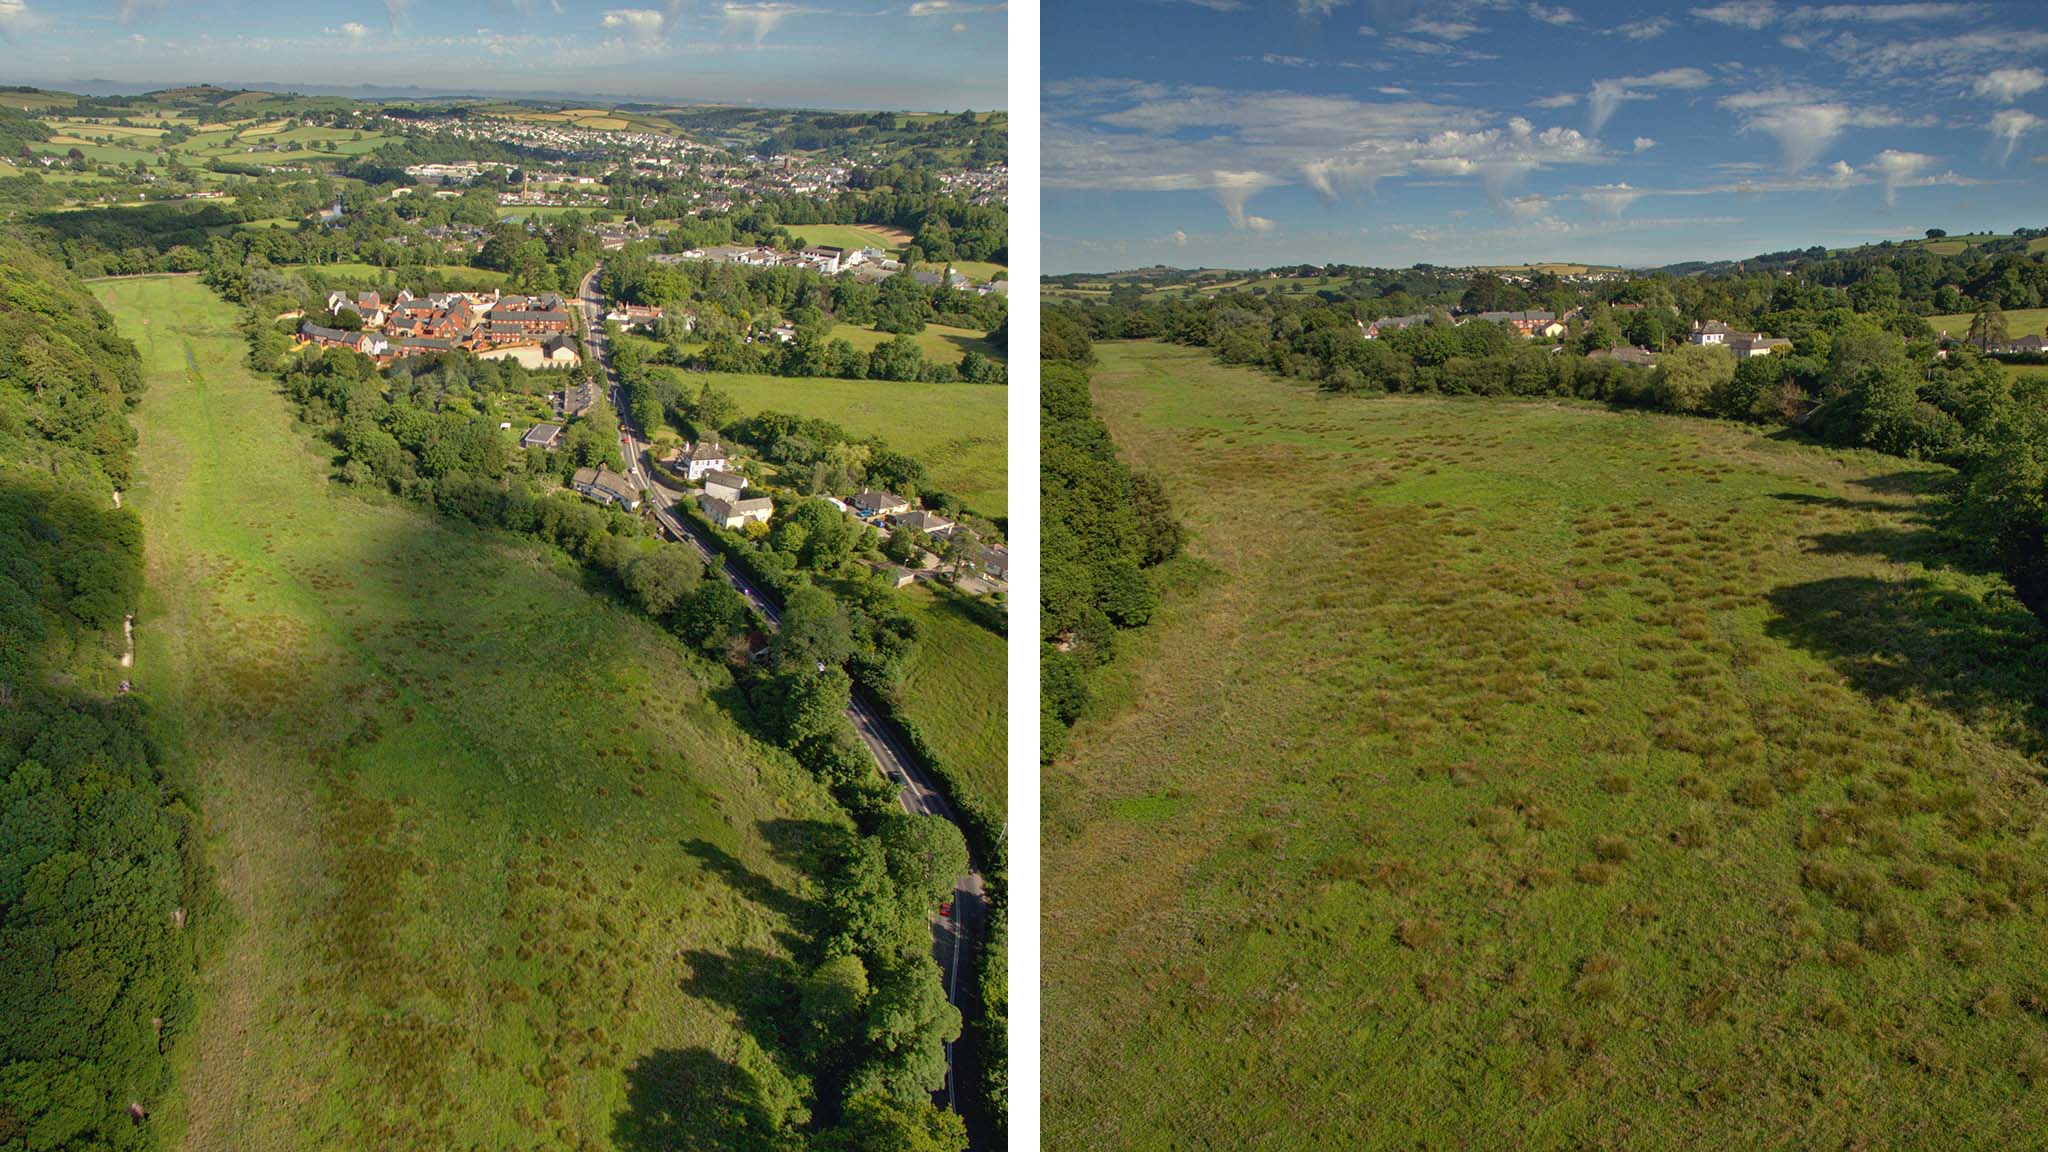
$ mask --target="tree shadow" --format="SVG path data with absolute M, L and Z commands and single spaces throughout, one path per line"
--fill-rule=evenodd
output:
M 682 953 L 689 972 L 679 985 L 686 994 L 729 1008 L 764 1051 L 794 1053 L 802 1050 L 797 982 L 800 972 L 797 963 L 787 957 L 743 946 L 723 953 L 693 948 Z
M 1007 636 L 1007 614 L 1002 607 L 986 597 L 970 596 L 940 581 L 930 581 L 925 584 L 932 595 L 935 610 L 946 613 L 983 629 L 999 637 Z
M 1998 569 L 1987 557 L 1961 551 L 1940 531 L 1930 527 L 1877 526 L 1849 532 L 1819 533 L 1805 537 L 1812 551 L 1824 555 L 1860 555 L 1877 556 L 1899 563 L 1919 564 L 1923 567 L 1946 569 L 1978 575 L 1994 574 Z
M 820 912 L 815 903 L 792 892 L 752 868 L 725 849 L 700 838 L 683 841 L 682 848 L 742 897 L 780 916 L 790 925 L 791 932 L 777 934 L 786 945 L 795 946 L 816 934 Z
M 1809 507 L 1823 507 L 1847 511 L 1898 512 L 1903 509 L 1894 502 L 1874 500 L 1859 500 L 1842 497 L 1793 492 L 1773 493 L 1773 499 Z
M 1922 468 L 1908 470 L 1849 481 L 1853 486 L 1881 494 L 1928 496 L 1936 495 L 1954 479 L 1954 473 L 1945 469 Z
M 2048 640 L 2032 616 L 2011 597 L 1996 594 L 1985 600 L 1924 578 L 1896 582 L 1858 576 L 1825 579 L 1778 588 L 1768 597 L 1778 616 L 1766 624 L 1766 633 L 1824 657 L 1863 694 L 1878 699 L 1922 699 L 1969 721 L 2017 709 L 2024 727 L 2028 754 L 2039 753 L 2048 723 Z
M 700 1046 L 687 1049 L 657 1051 L 640 1059 L 627 1072 L 626 1110 L 615 1118 L 612 1139 L 618 1147 L 636 1152 L 776 1152 L 790 1147 L 790 1141 L 777 1126 L 757 1077 Z

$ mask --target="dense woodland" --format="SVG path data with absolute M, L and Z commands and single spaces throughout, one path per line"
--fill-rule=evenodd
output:
M 1046 321 L 1047 356 L 1069 356 L 1087 340 L 1146 338 L 1207 347 L 1223 362 L 1256 366 L 1337 393 L 1421 392 L 1470 395 L 1567 397 L 1794 428 L 1818 441 L 1949 463 L 1958 476 L 1945 507 L 1957 547 L 1994 554 L 2028 608 L 2048 622 L 2048 388 L 1975 351 L 1968 341 L 2003 330 L 2002 310 L 2038 306 L 2048 295 L 2048 253 L 2030 252 L 2023 238 L 1946 257 L 1923 246 L 1885 245 L 1832 254 L 1816 248 L 1692 275 L 1657 274 L 1580 286 L 1541 274 L 1520 285 L 1483 272 L 1452 284 L 1423 268 L 1435 290 L 1417 296 L 1413 279 L 1399 272 L 1328 269 L 1329 284 L 1313 292 L 1279 293 L 1257 283 L 1201 295 L 1153 293 L 1120 284 L 1100 303 L 1052 310 Z M 1558 345 L 1524 338 L 1507 325 L 1452 319 L 1456 313 L 1519 308 L 1581 309 Z M 1684 343 L 1688 327 L 1705 320 L 1790 339 L 1790 350 L 1751 359 Z M 1367 340 L 1360 325 L 1379 317 L 1427 313 L 1431 321 Z M 1659 353 L 1655 368 L 1587 354 L 1631 345 Z M 1938 339 L 1928 315 L 1973 313 L 1972 330 Z M 1080 628 L 1055 616 L 1048 598 L 1047 627 Z
M 1094 359 L 1084 332 L 1070 317 L 1048 311 L 1042 328 L 1041 405 L 1041 757 L 1057 756 L 1067 732 L 1089 701 L 1088 671 L 1114 658 L 1119 631 L 1146 624 L 1158 602 L 1150 570 L 1177 555 L 1183 538 L 1162 488 L 1152 476 L 1133 471 L 1119 459 L 1106 427 L 1093 412 L 1086 368 Z
M 0 1149 L 151 1149 L 158 1143 L 149 1115 L 173 1083 L 174 1054 L 194 1023 L 194 970 L 222 929 L 197 817 L 169 780 L 145 708 L 116 679 L 124 618 L 135 611 L 142 581 L 142 530 L 134 513 L 115 507 L 112 494 L 127 483 L 132 435 L 124 414 L 143 386 L 137 354 L 86 290 L 56 265 L 10 238 L 0 238 Z

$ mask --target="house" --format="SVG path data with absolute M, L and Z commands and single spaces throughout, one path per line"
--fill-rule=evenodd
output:
M 538 423 L 521 438 L 521 448 L 541 448 L 551 451 L 556 450 L 560 445 L 564 432 L 563 426 L 551 423 Z
M 309 343 L 325 348 L 344 348 L 375 358 L 390 355 L 390 350 L 386 339 L 373 333 L 328 328 L 303 320 L 297 336 L 302 344 Z
M 335 290 L 327 299 L 328 311 L 337 317 L 344 312 L 356 313 L 366 328 L 382 327 L 388 315 L 378 292 L 349 293 Z
M 726 471 L 712 471 L 705 474 L 703 481 L 705 494 L 728 501 L 737 500 L 749 484 L 748 478 L 743 475 Z
M 594 384 L 585 383 L 568 386 L 557 398 L 557 408 L 564 417 L 573 418 L 584 416 L 595 406 L 598 398 L 598 391 Z
M 721 528 L 734 529 L 742 528 L 749 522 L 767 523 L 774 511 L 773 501 L 766 497 L 727 500 L 707 493 L 699 493 L 699 503 L 706 517 Z
M 685 479 L 694 482 L 702 480 L 709 473 L 727 471 L 729 462 L 723 446 L 715 442 L 698 442 L 678 450 L 669 462 L 674 469 L 683 474 Z
M 1485 322 L 1506 324 L 1513 327 L 1525 337 L 1539 337 L 1554 338 L 1565 331 L 1565 327 L 1554 313 L 1546 311 L 1493 311 L 1479 313 L 1476 319 Z
M 1697 345 L 1723 345 L 1735 331 L 1727 325 L 1717 321 L 1695 321 L 1688 334 L 1688 342 Z
M 1414 314 L 1404 316 L 1383 318 L 1370 324 L 1360 323 L 1365 339 L 1376 339 L 1384 332 L 1401 330 L 1424 325 L 1428 319 L 1427 314 Z
M 1617 349 L 1597 349 L 1587 354 L 1587 359 L 1611 359 L 1628 364 L 1652 368 L 1657 362 L 1656 354 L 1633 346 L 1625 346 Z
M 871 562 L 868 566 L 872 572 L 893 588 L 903 588 L 913 583 L 916 575 L 909 569 L 895 564 Z
M 864 490 L 847 501 L 857 514 L 867 519 L 906 512 L 911 508 L 908 501 L 891 493 Z
M 1793 343 L 1788 339 L 1765 336 L 1759 333 L 1732 333 L 1723 343 L 1739 358 L 1745 358 L 1770 355 L 1782 350 L 1789 350 Z
M 980 557 L 980 567 L 985 575 L 1000 580 L 1007 581 L 1008 573 L 1008 555 L 1006 546 L 994 545 L 983 548 Z
M 894 517 L 894 526 L 901 529 L 919 531 L 932 538 L 941 539 L 952 533 L 956 526 L 954 522 L 936 514 L 921 510 L 904 512 Z
M 636 511 L 640 503 L 639 492 L 630 479 L 605 468 L 579 468 L 572 476 L 572 487 L 578 492 L 600 503 L 616 504 L 628 511 Z
M 625 303 L 620 303 L 606 313 L 605 319 L 625 327 L 637 327 L 652 328 L 663 316 L 663 310 L 659 308 Z
M 511 298 L 507 297 L 489 310 L 486 320 L 487 331 L 494 340 L 524 336 L 529 337 L 554 335 L 568 332 L 572 324 L 566 308 L 549 308 L 534 306 L 528 298 Z M 508 301 L 514 302 L 512 307 L 506 307 Z
M 819 271 L 825 275 L 836 275 L 841 268 L 847 264 L 845 249 L 833 246 L 812 246 L 802 249 L 802 255 L 817 265 Z
M 556 336 L 542 342 L 540 348 L 545 368 L 560 368 L 579 367 L 583 361 L 572 340 L 565 334 Z

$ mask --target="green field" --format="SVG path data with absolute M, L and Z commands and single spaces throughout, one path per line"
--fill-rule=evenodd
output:
M 927 324 L 924 330 L 912 336 L 927 359 L 936 363 L 957 364 L 969 350 L 978 351 L 984 356 L 1000 362 L 1006 360 L 1004 354 L 979 331 L 936 324 Z M 892 339 L 894 334 L 841 324 L 833 329 L 827 339 L 845 339 L 859 351 L 869 352 Z
M 901 592 L 923 630 L 903 681 L 901 712 L 916 722 L 935 752 L 975 793 L 973 805 L 1002 823 L 1007 809 L 1006 730 L 1007 649 L 1005 639 L 975 621 L 956 593 L 919 583 Z
M 909 238 L 901 234 L 862 226 L 817 224 L 813 225 L 787 225 L 785 229 L 808 245 L 822 245 L 849 249 L 874 248 L 894 256 Z
M 1407 1149 L 2002 1148 L 2035 1145 L 2048 1127 L 2048 877 L 2039 703 L 2048 693 L 2039 628 L 1994 577 L 1944 565 L 1927 500 L 1945 471 L 1875 454 L 1823 450 L 1738 425 L 1550 402 L 1326 396 L 1180 348 L 1098 345 L 1097 404 L 1128 460 L 1160 477 L 1190 533 L 1153 625 L 1134 634 L 1044 785 L 1045 1148 Z
M 2029 335 L 2048 335 L 2048 308 L 2010 310 L 2004 313 L 2010 337 L 2015 339 Z M 1952 337 L 1960 340 L 1967 336 L 1974 314 L 1931 315 L 1927 321 L 1937 333 L 1945 331 Z
M 919 458 L 938 487 L 957 496 L 968 509 L 989 518 L 1005 516 L 1007 507 L 1006 426 L 1008 388 L 996 385 L 906 383 L 815 378 L 805 379 L 719 373 L 691 373 L 684 379 L 692 389 L 705 380 L 734 396 L 745 413 L 771 410 L 834 421 L 858 436 L 878 435 L 891 447 Z
M 718 1140 L 743 1105 L 762 989 L 774 987 L 809 914 L 808 853 L 822 822 L 838 819 L 811 778 L 740 733 L 712 697 L 731 682 L 632 612 L 584 591 L 575 566 L 536 547 L 441 522 L 412 507 L 342 491 L 274 385 L 245 371 L 234 311 L 188 277 L 103 281 L 96 290 L 144 352 L 151 387 L 137 413 L 139 483 L 129 495 L 147 527 L 148 585 L 138 629 L 137 691 L 155 706 L 207 824 L 210 855 L 240 926 L 207 971 L 195 1052 L 170 1122 L 183 1149 L 444 1148 L 655 1149 L 672 1124 Z

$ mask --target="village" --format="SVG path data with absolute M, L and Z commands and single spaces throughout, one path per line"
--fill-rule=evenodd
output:
M 327 300 L 332 326 L 303 321 L 297 335 L 299 344 L 356 351 L 384 368 L 403 357 L 467 351 L 484 360 L 511 359 L 530 369 L 560 369 L 580 367 L 583 358 L 572 337 L 573 324 L 567 303 L 557 294 L 530 296 L 488 292 L 449 292 L 419 296 L 402 289 L 387 308 L 378 292 L 333 292 Z M 636 309 L 642 313 L 660 314 L 658 309 Z
M 1508 326 L 1525 338 L 1559 341 L 1567 334 L 1569 324 L 1586 318 L 1582 308 L 1560 314 L 1542 310 L 1488 311 L 1458 315 L 1422 313 L 1357 322 L 1364 340 L 1378 339 L 1385 333 L 1417 328 L 1435 322 L 1457 326 L 1470 322 L 1493 323 Z M 1793 341 L 1756 332 L 1740 331 L 1720 321 L 1695 321 L 1685 333 L 1685 344 L 1726 349 L 1739 359 L 1790 351 Z M 1588 359 L 1611 359 L 1648 368 L 1658 363 L 1656 351 L 1625 344 L 1615 348 L 1596 348 L 1587 353 Z M 1618 303 L 1610 306 L 1614 312 L 1640 311 L 1641 304 Z M 1565 346 L 1559 342 L 1550 350 L 1561 353 Z

